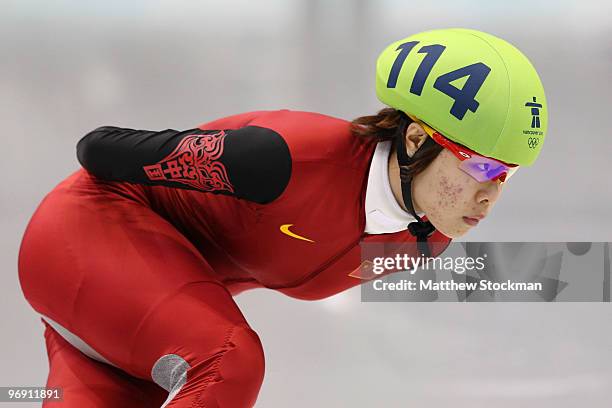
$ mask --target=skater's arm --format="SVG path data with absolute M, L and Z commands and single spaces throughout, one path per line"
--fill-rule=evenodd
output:
M 184 131 L 171 130 L 151 131 L 105 126 L 96 129 L 84 136 L 77 144 L 77 157 L 82 166 L 97 177 L 106 180 L 181 188 L 229 195 L 263 204 L 271 202 L 280 195 L 288 183 L 292 167 L 291 158 L 287 144 L 279 134 L 270 129 L 254 126 L 248 126 L 233 130 L 210 130 L 192 129 Z

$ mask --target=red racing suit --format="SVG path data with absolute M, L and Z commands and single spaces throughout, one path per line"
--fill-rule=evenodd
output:
M 64 406 L 84 406 L 84 401 L 97 400 L 101 406 L 154 406 L 241 407 L 254 405 L 265 372 L 262 345 L 231 297 L 244 290 L 259 287 L 281 291 L 289 296 L 309 300 L 325 298 L 362 283 L 360 243 L 380 241 L 415 242 L 410 232 L 365 235 L 365 196 L 369 167 L 377 141 L 354 136 L 347 121 L 315 113 L 282 110 L 252 112 L 220 119 L 187 131 L 153 132 L 111 127 L 98 128 L 79 141 L 78 156 L 84 167 L 71 175 L 46 196 L 28 225 L 21 246 L 19 260 L 20 281 L 27 300 L 44 318 L 50 363 L 49 386 L 64 386 Z M 428 242 L 433 256 L 439 255 L 451 240 L 435 230 Z M 105 384 L 104 393 L 94 384 Z

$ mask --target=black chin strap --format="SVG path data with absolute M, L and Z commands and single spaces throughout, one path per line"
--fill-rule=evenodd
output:
M 405 206 L 411 214 L 417 221 L 411 222 L 407 227 L 408 231 L 417 238 L 417 247 L 420 253 L 427 257 L 431 256 L 427 239 L 436 228 L 428 221 L 424 221 L 417 215 L 413 205 L 412 194 L 412 178 L 403 166 L 408 166 L 421 157 L 422 157 L 428 146 L 435 143 L 431 137 L 427 137 L 425 141 L 414 154 L 411 158 L 406 152 L 405 133 L 407 127 L 411 121 L 408 116 L 402 113 L 402 118 L 398 127 L 396 140 L 397 160 L 400 167 L 402 196 Z

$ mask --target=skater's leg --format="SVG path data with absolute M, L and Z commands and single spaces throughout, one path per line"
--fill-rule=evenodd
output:
M 19 266 L 22 287 L 27 298 L 36 310 L 80 339 L 107 361 L 132 376 L 157 383 L 170 393 L 169 407 L 247 407 L 254 404 L 264 376 L 264 355 L 258 336 L 249 326 L 227 289 L 219 283 L 214 271 L 190 241 L 165 219 L 139 203 L 115 199 L 103 202 L 100 197 L 74 199 L 58 193 L 49 197 L 30 222 L 22 243 Z
M 166 392 L 154 383 L 132 377 L 116 368 L 89 358 L 66 341 L 49 325 L 45 324 L 45 339 L 49 361 L 49 373 L 46 387 L 56 387 L 61 388 L 63 395 L 60 401 L 47 400 L 43 403 L 43 407 L 55 407 L 76 408 L 87 407 L 148 408 L 161 406 L 166 396 Z

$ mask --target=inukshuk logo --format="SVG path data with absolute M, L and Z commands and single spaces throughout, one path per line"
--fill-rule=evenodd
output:
M 531 102 L 524 103 L 526 107 L 531 107 L 532 120 L 531 124 L 531 128 L 535 129 L 536 128 L 540 128 L 540 108 L 542 108 L 542 104 L 538 103 L 537 104 L 536 98 L 534 95 Z
M 163 180 L 172 181 L 188 185 L 202 191 L 214 191 L 225 190 L 234 193 L 234 188 L 230 182 L 224 164 L 216 160 L 221 157 L 224 147 L 225 131 L 220 131 L 214 134 L 189 135 L 184 137 L 172 153 L 154 165 L 143 166 L 143 168 L 148 178 L 155 181 Z

